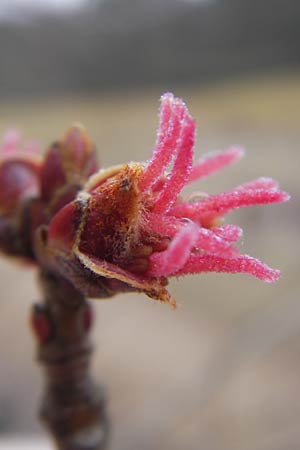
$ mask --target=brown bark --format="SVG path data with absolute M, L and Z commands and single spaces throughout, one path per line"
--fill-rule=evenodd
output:
M 105 408 L 105 400 L 102 389 L 92 380 L 90 373 L 90 361 L 92 349 L 89 337 L 89 331 L 92 320 L 91 307 L 82 294 L 67 281 L 61 277 L 42 270 L 40 278 L 44 298 L 43 303 L 33 306 L 32 323 L 39 342 L 38 359 L 43 366 L 46 380 L 40 415 L 42 420 L 52 435 L 59 450 L 103 450 L 107 448 L 108 424 Z

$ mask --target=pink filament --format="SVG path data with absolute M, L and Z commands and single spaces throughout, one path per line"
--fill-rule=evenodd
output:
M 244 154 L 244 150 L 239 147 L 233 147 L 221 152 L 216 152 L 213 154 L 201 157 L 195 164 L 192 169 L 189 178 L 188 183 L 191 183 L 199 179 L 210 175 L 237 161 L 242 158 Z
M 266 177 L 262 177 L 257 179 L 256 179 L 241 185 L 236 188 L 237 190 L 262 189 L 270 190 L 273 189 L 278 189 L 278 182 L 274 180 L 271 178 Z
M 213 228 L 214 233 L 221 237 L 221 238 L 226 240 L 229 242 L 236 242 L 240 240 L 243 234 L 243 230 L 239 227 L 235 225 L 229 224 Z
M 259 189 L 244 190 L 240 189 L 205 198 L 203 200 L 191 203 L 183 203 L 176 205 L 170 210 L 170 214 L 176 217 L 185 217 L 197 221 L 215 217 L 222 216 L 231 210 L 237 209 L 238 208 L 272 203 L 283 202 L 289 199 L 289 195 L 283 191 L 279 191 Z
M 153 253 L 150 257 L 150 265 L 147 273 L 152 276 L 168 276 L 176 272 L 184 266 L 190 255 L 190 253 L 196 242 L 198 233 L 198 226 L 192 222 L 181 229 L 165 251 L 158 253 Z
M 204 228 L 198 228 L 197 238 L 195 242 L 195 248 L 202 251 L 212 254 L 218 254 L 219 256 L 230 257 L 236 256 L 238 253 L 238 249 L 232 246 L 230 240 L 223 239 L 223 238 L 212 230 Z M 178 230 L 187 227 L 183 222 L 168 216 L 162 216 L 152 215 L 152 219 L 149 223 L 150 230 L 169 238 L 174 238 L 178 234 Z M 157 217 L 157 221 L 153 219 L 153 216 Z
M 191 169 L 193 156 L 193 150 L 195 134 L 195 122 L 189 115 L 184 119 L 182 131 L 177 144 L 177 152 L 172 171 L 155 202 L 154 201 L 153 211 L 157 213 L 167 211 L 173 204 L 176 200 L 180 192 L 185 185 Z
M 271 268 L 266 265 L 257 259 L 254 258 L 247 255 L 242 255 L 236 258 L 232 258 L 230 259 L 212 255 L 190 255 L 184 267 L 177 272 L 176 275 L 180 275 L 196 273 L 209 272 L 246 273 L 252 275 L 266 282 L 272 283 L 278 280 L 280 276 L 280 271 Z
M 144 191 L 150 188 L 162 174 L 170 162 L 176 150 L 176 143 L 182 128 L 182 120 L 187 111 L 186 106 L 183 101 L 173 96 L 173 94 L 167 93 L 162 96 L 161 100 L 160 119 L 158 135 L 156 145 L 152 157 L 145 168 L 139 183 L 140 190 Z
M 213 254 L 225 257 L 232 257 L 236 256 L 239 252 L 237 248 L 232 246 L 230 242 L 223 239 L 212 231 L 211 229 L 201 228 L 198 234 L 198 238 L 196 243 L 196 247 L 201 250 L 210 254 Z

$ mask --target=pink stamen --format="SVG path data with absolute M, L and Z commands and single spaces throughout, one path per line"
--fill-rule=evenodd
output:
M 186 184 L 192 165 L 194 140 L 195 138 L 195 122 L 188 114 L 183 123 L 181 135 L 177 144 L 177 152 L 172 171 L 161 192 L 154 203 L 153 210 L 154 212 L 158 213 L 167 211 L 175 202 L 180 192 Z
M 243 184 L 237 187 L 236 190 L 245 190 L 254 189 L 252 190 L 260 189 L 264 189 L 269 190 L 274 189 L 278 189 L 278 182 L 270 178 L 264 177 L 260 177 L 262 178 L 259 178 Z
M 176 143 L 182 128 L 182 119 L 187 110 L 187 109 L 183 101 L 173 96 L 173 94 L 167 93 L 162 96 L 161 100 L 160 119 L 158 135 L 156 145 L 152 157 L 146 166 L 140 180 L 139 185 L 141 191 L 144 191 L 150 188 L 158 179 L 161 176 L 173 157 L 176 150 Z
M 222 226 L 216 227 L 213 228 L 212 231 L 223 239 L 227 240 L 229 242 L 236 242 L 240 240 L 243 235 L 243 230 L 239 227 L 231 224 L 227 224 Z
M 195 244 L 196 249 L 212 254 L 216 254 L 225 257 L 231 257 L 236 256 L 239 252 L 237 248 L 232 246 L 230 240 L 223 239 L 223 238 L 212 230 L 204 228 L 198 228 L 198 235 Z M 177 235 L 179 230 L 186 227 L 185 223 L 169 216 L 160 216 L 152 213 L 151 217 L 151 221 L 148 221 L 148 225 L 151 230 L 161 235 L 169 238 L 173 238 Z
M 188 183 L 191 183 L 201 178 L 208 176 L 241 159 L 244 155 L 244 150 L 239 147 L 233 147 L 221 152 L 216 152 L 213 154 L 209 154 L 200 158 L 195 164 L 192 169 L 189 178 Z
M 201 228 L 198 234 L 198 238 L 196 243 L 196 247 L 201 250 L 210 254 L 219 255 L 219 256 L 231 258 L 239 254 L 238 248 L 232 246 L 230 242 L 223 239 L 217 235 L 211 230 L 205 228 Z
M 266 282 L 271 283 L 277 281 L 281 274 L 279 270 L 272 269 L 257 259 L 254 258 L 247 255 L 242 255 L 236 258 L 229 259 L 211 255 L 190 255 L 184 267 L 177 272 L 176 275 L 180 275 L 207 272 L 226 272 L 234 274 L 235 273 L 246 273 L 254 276 Z
M 150 264 L 147 273 L 150 275 L 155 277 L 168 276 L 175 273 L 183 267 L 188 259 L 191 251 L 197 241 L 198 233 L 198 226 L 194 223 L 190 223 L 182 228 L 177 234 L 166 250 L 162 252 L 152 254 L 149 259 Z
M 251 189 L 247 191 L 240 189 L 204 198 L 203 200 L 191 203 L 183 203 L 175 205 L 168 213 L 176 217 L 185 217 L 193 220 L 202 222 L 202 224 L 208 219 L 221 216 L 232 210 L 243 207 L 282 202 L 287 201 L 290 197 L 288 194 L 282 191 L 278 191 L 258 189 L 257 190 Z

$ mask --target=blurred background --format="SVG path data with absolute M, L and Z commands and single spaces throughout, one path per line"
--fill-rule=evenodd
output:
M 216 193 L 262 175 L 275 177 L 293 197 L 289 204 L 241 210 L 229 216 L 228 221 L 241 225 L 246 230 L 241 249 L 283 270 L 282 280 L 271 286 L 242 275 L 209 274 L 171 281 L 170 289 L 181 306 L 176 313 L 140 295 L 119 296 L 111 301 L 94 303 L 98 320 L 92 337 L 96 345 L 93 373 L 107 388 L 113 428 L 111 450 L 300 450 L 300 350 L 299 255 L 300 77 L 300 4 L 298 0 L 97 0 L 0 0 L 0 134 L 10 125 L 20 126 L 26 139 L 37 138 L 44 147 L 60 136 L 73 121 L 81 121 L 97 144 L 103 166 L 148 158 L 154 143 L 160 94 L 168 89 L 184 98 L 197 121 L 198 131 L 196 155 L 240 143 L 247 148 L 247 159 L 202 183 L 198 189 Z M 51 449 L 46 435 L 35 417 L 42 389 L 42 376 L 35 360 L 35 347 L 28 325 L 30 304 L 39 298 L 35 270 L 16 267 L 8 260 L 1 260 L 0 393 L 0 449 Z

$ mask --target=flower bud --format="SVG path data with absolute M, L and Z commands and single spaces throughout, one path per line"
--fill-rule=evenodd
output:
M 35 162 L 28 160 L 24 160 L 15 158 L 17 159 L 4 160 L 0 161 L 0 211 L 2 215 L 12 215 L 20 203 L 29 198 L 39 196 L 39 167 Z
M 82 126 L 78 125 L 71 127 L 62 139 L 52 145 L 46 154 L 41 174 L 41 183 L 42 197 L 43 201 L 49 204 L 52 213 L 56 212 L 63 206 L 75 198 L 78 191 L 92 174 L 98 170 L 98 164 L 96 158 L 95 150 L 86 132 Z

